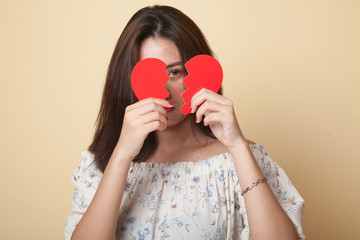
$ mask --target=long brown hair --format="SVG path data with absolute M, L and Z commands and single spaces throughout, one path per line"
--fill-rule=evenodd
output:
M 87 149 L 95 155 L 95 163 L 98 169 L 104 172 L 113 151 L 116 145 L 120 135 L 126 107 L 138 101 L 133 92 L 130 81 L 132 69 L 139 60 L 139 49 L 142 41 L 149 37 L 162 37 L 167 38 L 174 42 L 182 56 L 183 64 L 195 56 L 201 54 L 213 55 L 212 51 L 209 46 L 202 32 L 194 22 L 182 12 L 172 7 L 155 5 L 157 6 L 145 7 L 134 14 L 127 24 L 119 38 L 116 45 L 109 65 L 100 108 L 96 123 L 96 127 L 93 141 Z M 143 160 L 150 156 L 154 150 L 157 144 L 155 132 L 151 132 L 146 139 L 142 148 L 133 161 Z M 202 124 L 193 124 L 202 130 L 209 137 L 214 138 L 210 129 Z

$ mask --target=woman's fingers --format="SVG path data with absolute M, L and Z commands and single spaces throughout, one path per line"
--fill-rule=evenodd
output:
M 191 113 L 194 113 L 205 101 L 209 101 L 216 102 L 226 105 L 228 105 L 232 102 L 231 101 L 220 95 L 210 90 L 203 88 L 192 97 L 191 106 Z
M 166 129 L 166 124 L 161 121 L 154 121 L 150 122 L 144 125 L 145 131 L 145 132 L 149 133 L 157 130 L 163 131 L 162 130 Z
M 218 102 L 214 102 L 212 101 L 206 100 L 198 109 L 196 113 L 196 121 L 197 123 L 201 122 L 203 115 L 206 116 L 210 113 L 213 112 L 226 112 L 229 110 L 231 110 L 229 106 L 222 104 Z
M 151 121 L 163 119 L 161 120 L 167 120 L 166 119 L 166 110 L 164 106 L 171 106 L 166 100 L 158 99 L 148 99 L 141 101 L 143 103 L 139 104 L 135 103 L 126 109 L 126 112 L 125 117 L 127 122 L 132 123 L 138 125 L 147 123 Z M 166 125 L 166 121 L 165 121 L 165 125 Z
M 139 124 L 145 124 L 149 123 L 153 121 L 159 121 L 166 125 L 167 123 L 166 114 L 161 113 L 157 111 L 153 111 L 139 117 L 140 118 L 135 121 Z
M 160 99 L 148 99 L 141 101 L 142 103 L 137 105 L 133 104 L 131 108 L 127 109 L 127 113 L 125 114 L 127 122 L 133 127 L 138 128 L 139 126 L 140 131 L 144 131 L 143 134 L 147 135 L 149 126 L 150 126 L 150 129 L 154 129 L 153 126 L 157 126 L 157 124 L 149 124 L 152 122 L 158 122 L 160 123 L 158 127 L 155 127 L 155 130 L 162 130 L 166 128 L 167 124 L 166 111 L 164 105 L 166 106 L 171 105 L 167 103 L 166 104 Z
M 233 106 L 231 101 L 223 96 L 216 93 L 212 91 L 206 89 L 202 89 L 197 93 L 193 96 L 191 104 L 192 113 L 196 112 L 196 122 L 199 123 L 202 119 L 204 114 L 204 116 L 206 116 L 210 113 L 214 112 L 231 113 L 232 111 Z
M 142 100 L 133 104 L 128 106 L 127 108 L 130 110 L 138 108 L 141 106 L 153 103 L 161 106 L 165 108 L 168 108 L 173 107 L 173 103 L 172 105 L 169 101 L 162 99 L 152 98 L 149 98 Z
M 226 117 L 227 116 L 219 112 L 211 112 L 213 113 L 209 113 L 204 119 L 204 126 L 207 126 L 211 124 L 218 123 L 223 123 Z
M 148 103 L 140 105 L 137 109 L 136 107 L 136 115 L 140 115 L 138 116 L 144 115 L 150 112 L 157 112 L 161 113 L 165 115 L 166 114 L 166 110 L 164 106 L 163 108 L 163 105 L 161 105 L 155 102 L 148 102 Z

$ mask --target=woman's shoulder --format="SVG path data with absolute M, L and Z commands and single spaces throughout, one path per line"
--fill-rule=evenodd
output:
M 227 150 L 226 146 L 221 143 L 221 142 L 216 139 L 214 139 L 208 143 L 207 147 L 213 149 L 215 151 L 222 152 L 226 152 Z M 245 139 L 249 146 L 251 143 L 251 145 L 255 145 L 257 144 L 253 141 L 248 139 Z
M 80 154 L 82 154 L 82 156 L 80 164 L 76 170 L 74 171 L 73 176 L 74 180 L 76 180 L 79 178 L 87 178 L 91 179 L 100 178 L 102 177 L 102 173 L 97 167 L 94 161 L 94 155 L 92 152 L 88 151 L 84 151 Z
M 248 139 L 244 139 L 247 141 L 248 145 L 252 144 L 250 145 L 255 145 L 257 144 L 253 141 Z
M 228 150 L 225 145 L 223 145 L 220 141 L 216 140 L 212 141 L 206 148 L 211 150 L 209 152 L 211 156 L 214 156 L 219 155 L 219 154 L 228 152 Z M 262 144 L 258 144 L 251 140 L 247 139 L 245 139 L 249 147 L 252 148 L 256 146 L 258 147 L 262 147 Z

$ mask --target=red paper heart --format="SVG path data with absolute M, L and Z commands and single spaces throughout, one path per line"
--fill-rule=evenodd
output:
M 223 78 L 223 73 L 222 68 L 220 64 L 216 59 L 211 56 L 207 55 L 197 55 L 184 64 L 188 72 L 188 76 L 183 79 L 183 81 L 187 89 L 182 95 L 182 97 L 185 103 L 181 108 L 184 114 L 184 115 L 189 114 L 191 110 L 190 106 L 192 97 L 200 90 L 204 88 L 211 90 L 215 92 L 218 92 L 221 86 Z
M 190 105 L 192 96 L 204 87 L 215 92 L 219 90 L 221 86 L 223 78 L 223 72 L 220 64 L 214 57 L 207 55 L 197 55 L 191 59 L 185 64 L 188 74 L 183 80 L 187 90 L 181 95 L 185 103 L 181 108 L 185 116 L 191 112 Z M 150 97 L 164 99 L 170 94 L 163 85 L 169 80 L 169 78 L 165 70 L 166 64 L 161 60 L 154 58 L 147 58 L 137 63 L 132 71 L 131 80 L 132 87 L 135 94 L 139 100 L 145 99 Z
M 146 58 L 136 64 L 132 72 L 131 78 L 131 82 L 133 90 L 138 99 L 141 100 L 151 97 L 154 98 L 165 99 L 169 94 L 164 85 L 169 79 L 169 78 L 165 70 L 166 66 L 164 62 L 159 59 L 153 58 Z

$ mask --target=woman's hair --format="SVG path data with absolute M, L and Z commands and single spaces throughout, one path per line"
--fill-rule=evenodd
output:
M 200 29 L 190 18 L 180 11 L 172 7 L 155 5 L 157 6 L 146 7 L 135 13 L 128 23 L 120 36 L 116 45 L 109 65 L 100 108 L 96 123 L 96 127 L 93 141 L 89 147 L 88 150 L 94 154 L 96 167 L 103 172 L 106 167 L 120 136 L 124 116 L 126 107 L 138 101 L 132 89 L 130 80 L 131 74 L 133 68 L 139 60 L 139 51 L 142 41 L 149 37 L 161 37 L 169 39 L 177 46 L 181 55 L 183 64 L 195 56 L 201 54 L 214 55 Z M 152 154 L 157 144 L 156 135 L 152 131 L 145 140 L 142 148 L 133 161 L 137 161 L 144 160 Z M 215 138 L 209 127 L 204 127 L 203 124 L 193 124 L 200 128 L 208 137 Z

